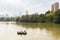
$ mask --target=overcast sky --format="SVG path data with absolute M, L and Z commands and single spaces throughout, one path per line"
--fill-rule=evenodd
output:
M 19 15 L 20 11 L 22 15 L 23 14 L 27 14 L 25 12 L 27 9 L 30 15 L 31 14 L 35 12 L 39 12 L 39 14 L 42 13 L 46 12 L 47 10 L 51 10 L 51 5 L 56 2 L 59 2 L 60 4 L 60 1 L 58 0 L 0 0 L 0 15 L 10 14 L 8 15 L 12 16 L 15 15 L 13 16 Z

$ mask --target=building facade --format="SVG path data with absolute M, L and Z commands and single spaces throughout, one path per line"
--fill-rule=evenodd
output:
M 51 11 L 54 12 L 58 10 L 59 8 L 59 3 L 57 2 L 53 4 L 52 3 Z

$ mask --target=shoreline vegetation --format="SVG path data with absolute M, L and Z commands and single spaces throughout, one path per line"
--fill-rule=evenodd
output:
M 18 17 L 16 18 L 16 22 L 20 22 L 33 23 L 59 23 L 60 25 L 60 9 L 58 9 L 58 10 L 54 12 L 48 11 L 44 14 L 37 14 L 39 13 L 30 15 L 29 14 L 25 15 L 21 16 L 23 17 Z
M 30 14 L 22 15 L 20 18 L 20 16 L 8 18 L 0 18 L 0 21 L 13 21 L 20 22 L 33 23 L 56 23 L 60 24 L 60 9 L 58 9 L 58 10 L 54 12 L 48 11 L 44 14 L 37 14 L 39 13 L 28 15 Z

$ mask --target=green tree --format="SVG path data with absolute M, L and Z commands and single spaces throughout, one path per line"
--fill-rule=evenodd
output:
M 45 14 L 45 15 L 50 14 L 50 13 L 49 9 Z
M 16 17 L 16 21 L 19 22 L 20 22 L 20 17 Z
M 54 22 L 56 23 L 60 23 L 60 9 L 56 11 L 54 15 Z
M 40 14 L 39 17 L 39 22 L 44 23 L 42 22 L 46 22 L 46 16 L 44 14 Z
M 46 14 L 46 16 L 47 20 L 45 21 L 49 22 L 53 22 L 53 13 L 49 13 L 51 14 Z

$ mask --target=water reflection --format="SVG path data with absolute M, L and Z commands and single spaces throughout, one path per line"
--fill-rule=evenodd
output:
M 20 23 L 17 25 L 22 25 L 22 27 L 31 28 L 35 29 L 36 28 L 37 29 L 38 28 L 43 31 L 45 28 L 46 33 L 47 33 L 52 37 L 49 39 L 54 40 L 59 40 L 60 36 L 60 24 L 48 23 Z M 41 32 L 41 31 L 40 30 L 40 32 Z M 43 36 L 43 33 L 42 34 Z M 41 35 L 41 37 L 42 37 L 42 36 Z
M 11 22 L 5 23 L 7 22 L 0 22 L 0 40 L 60 40 L 60 24 L 48 23 L 21 23 Z M 26 30 L 27 31 L 27 35 L 24 36 L 23 34 L 23 36 L 19 35 L 17 35 L 18 30 L 19 31 L 23 30 L 21 31 Z
M 22 27 L 29 28 L 34 28 L 32 29 L 36 28 L 39 28 L 39 23 L 16 23 L 17 25 L 21 25 Z

